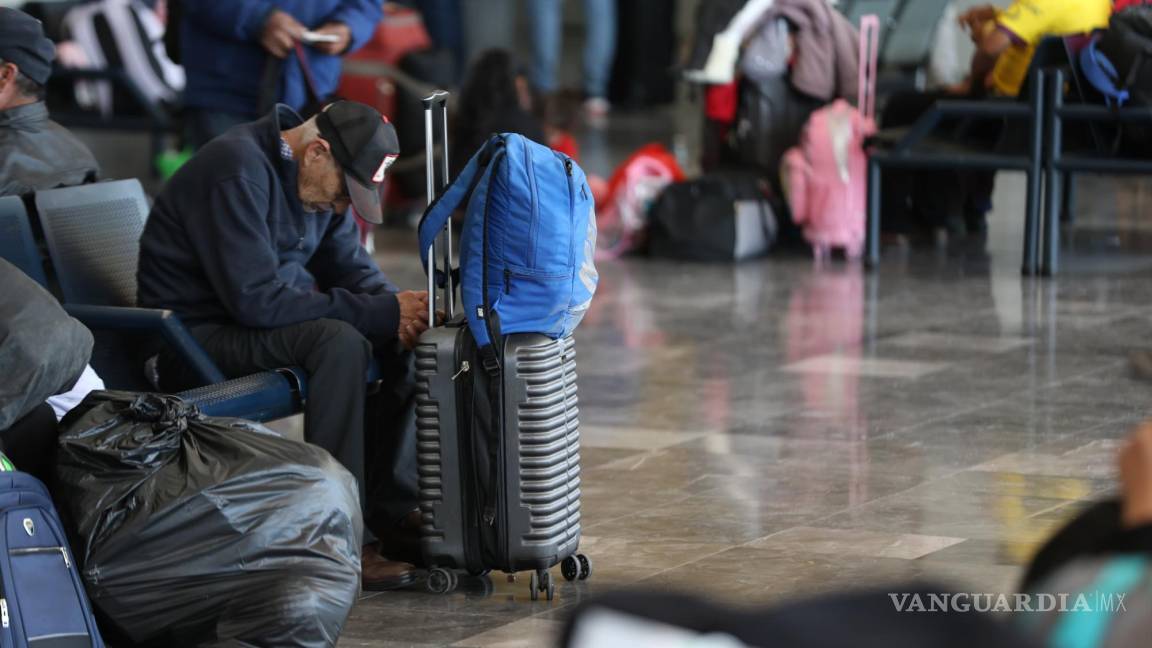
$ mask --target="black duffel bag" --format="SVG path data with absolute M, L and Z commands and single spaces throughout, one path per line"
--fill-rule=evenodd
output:
M 734 261 L 757 257 L 766 253 L 776 241 L 778 226 L 766 183 L 752 173 L 724 172 L 705 175 L 698 179 L 669 185 L 651 206 L 649 214 L 649 252 L 653 256 L 683 260 L 715 262 Z
M 334 646 L 359 592 L 362 522 L 355 479 L 319 447 L 284 439 L 262 426 L 241 420 L 203 417 L 194 407 L 173 396 L 105 391 L 91 394 L 63 420 L 54 494 L 64 515 L 88 592 L 109 642 L 116 645 L 155 646 L 249 645 L 295 647 Z

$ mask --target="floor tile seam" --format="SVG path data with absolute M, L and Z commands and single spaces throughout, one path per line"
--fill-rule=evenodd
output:
M 931 478 L 907 488 L 877 497 L 873 499 L 840 509 L 826 515 L 819 516 L 805 523 L 806 526 L 811 525 L 815 525 L 834 517 L 865 506 L 870 506 L 878 502 L 894 497 L 907 494 L 911 491 L 939 482 L 941 482 L 954 477 L 961 473 L 966 472 L 969 468 L 963 468 L 954 471 L 943 473 L 939 476 Z M 749 541 L 754 542 L 760 539 Z
M 1066 382 L 1082 378 L 1090 374 L 1112 369 L 1113 365 L 1108 365 L 1063 378 L 1055 382 L 1020 389 L 999 399 L 988 402 L 950 414 L 919 422 L 908 426 L 902 427 L 872 438 L 874 440 L 889 440 L 896 435 L 903 434 L 921 427 L 944 421 L 994 407 L 1013 400 L 1023 392 L 1035 391 L 1057 387 Z M 1113 363 L 1118 364 L 1124 362 L 1118 360 Z
M 1088 502 L 1098 501 L 1094 499 L 1082 499 L 1066 500 L 1047 508 L 1036 512 L 1030 515 L 1029 518 L 1033 518 L 1053 513 L 1063 508 L 1066 508 L 1074 504 Z
M 646 577 L 640 579 L 635 583 L 642 583 L 644 582 L 680 568 L 695 564 L 702 561 L 720 554 L 742 546 L 741 544 L 733 544 L 723 548 L 668 567 Z
M 635 513 L 631 513 L 618 516 L 603 520 L 598 521 L 593 524 L 586 526 L 582 526 L 582 536 L 584 530 L 593 530 L 600 526 L 619 521 L 628 518 L 634 517 Z M 653 511 L 658 510 L 664 507 L 682 503 L 686 500 L 694 496 L 690 494 L 674 502 L 667 503 L 645 509 L 648 511 Z

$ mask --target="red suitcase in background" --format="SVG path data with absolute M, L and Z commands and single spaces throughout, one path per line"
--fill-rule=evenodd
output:
M 413 51 L 432 48 L 432 42 L 425 28 L 421 14 L 417 11 L 394 3 L 385 3 L 384 16 L 371 40 L 362 48 L 346 57 L 346 60 L 362 60 L 396 65 L 403 56 Z M 373 76 L 343 74 L 336 96 L 370 105 L 391 119 L 395 114 L 395 88 L 391 80 Z

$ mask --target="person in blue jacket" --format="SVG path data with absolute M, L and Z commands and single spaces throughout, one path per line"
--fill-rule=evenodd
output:
M 341 56 L 362 47 L 370 38 L 382 16 L 381 0 L 180 0 L 180 50 L 188 81 L 185 92 L 186 126 L 190 144 L 197 148 L 237 124 L 251 122 L 268 113 L 277 102 L 301 111 L 310 101 L 304 72 L 296 53 L 296 44 L 300 44 L 320 99 L 332 96 L 338 84 L 341 70 Z M 331 42 L 310 42 L 304 32 L 322 35 Z

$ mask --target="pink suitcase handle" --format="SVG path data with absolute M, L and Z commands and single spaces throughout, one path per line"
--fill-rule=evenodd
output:
M 880 25 L 880 18 L 876 15 L 866 15 L 861 17 L 860 34 L 859 67 L 859 87 L 858 108 L 864 118 L 874 120 L 876 116 L 876 104 Z

